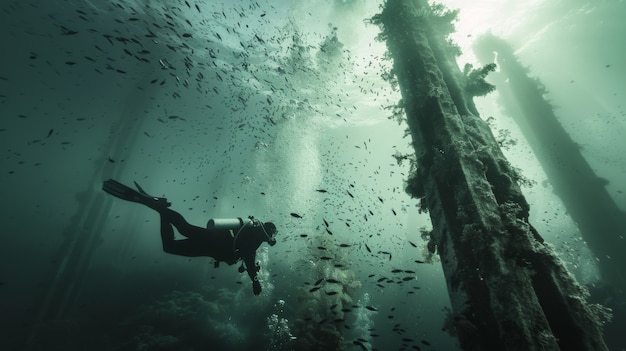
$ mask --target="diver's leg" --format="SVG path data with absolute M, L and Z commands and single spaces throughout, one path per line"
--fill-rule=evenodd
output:
M 181 235 L 191 239 L 199 239 L 207 235 L 208 235 L 206 228 L 195 226 L 187 222 L 181 214 L 175 211 L 168 208 L 161 208 L 157 210 L 159 211 L 161 217 L 161 221 L 162 233 L 163 231 L 163 227 L 166 223 L 171 230 L 171 226 L 170 224 L 174 225 Z M 172 237 L 173 239 L 173 232 Z
M 170 220 L 173 215 L 172 213 L 166 214 L 161 213 L 161 235 L 163 251 L 167 253 L 190 257 L 207 256 L 206 252 L 203 252 L 204 248 L 203 245 L 198 245 L 198 240 L 185 239 L 181 240 L 175 240 L 173 227 Z M 181 215 L 171 210 L 167 210 L 177 214 L 183 222 L 184 220 Z M 187 223 L 185 222 L 187 225 L 193 227 Z

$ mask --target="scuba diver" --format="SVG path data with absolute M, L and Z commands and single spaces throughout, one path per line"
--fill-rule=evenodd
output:
M 150 196 L 134 181 L 137 191 L 112 179 L 103 182 L 102 190 L 110 194 L 124 200 L 143 204 L 155 210 L 160 214 L 161 237 L 164 252 L 189 257 L 207 256 L 215 259 L 215 267 L 219 266 L 220 260 L 232 266 L 242 258 L 243 262 L 239 268 L 241 274 L 245 269 L 252 282 L 253 291 L 254 295 L 259 295 L 262 289 L 256 273 L 260 270 L 260 265 L 255 262 L 257 248 L 265 241 L 271 246 L 276 244 L 275 236 L 277 232 L 276 226 L 271 222 L 263 222 L 250 216 L 246 219 L 239 218 L 231 219 L 210 219 L 206 228 L 195 226 L 188 223 L 181 214 L 168 208 L 171 204 L 166 198 Z M 172 224 L 187 239 L 175 240 Z

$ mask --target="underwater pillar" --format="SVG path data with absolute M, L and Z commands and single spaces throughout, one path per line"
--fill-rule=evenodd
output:
M 401 91 L 418 166 L 416 173 L 410 177 L 408 189 L 416 197 L 422 198 L 422 206 L 428 208 L 433 224 L 432 236 L 440 255 L 452 307 L 450 318 L 452 333 L 456 335 L 463 350 L 607 350 L 601 331 L 604 308 L 586 303 L 588 292 L 578 284 L 528 221 L 529 206 L 515 181 L 516 175 L 502 153 L 488 126 L 472 110 L 463 93 L 462 73 L 456 64 L 454 53 L 443 34 L 434 30 L 433 24 L 441 24 L 443 16 L 430 8 L 426 0 L 387 0 L 381 13 L 373 18 L 373 22 L 381 25 L 382 33 L 393 59 L 393 69 Z
M 626 258 L 623 253 L 626 252 L 626 214 L 619 208 L 606 189 L 606 181 L 598 176 L 582 154 L 581 148 L 569 135 L 556 116 L 553 107 L 543 96 L 545 91 L 537 80 L 528 76 L 528 72 L 517 59 L 511 47 L 503 40 L 489 34 L 479 39 L 473 48 L 478 58 L 484 63 L 490 63 L 494 57 L 494 51 L 498 56 L 499 72 L 491 76 L 496 82 L 501 103 L 517 124 L 541 165 L 554 189 L 554 193 L 560 198 L 572 219 L 577 225 L 583 238 L 597 260 L 597 265 L 602 279 L 607 286 L 609 295 L 616 299 L 623 299 L 626 293 Z

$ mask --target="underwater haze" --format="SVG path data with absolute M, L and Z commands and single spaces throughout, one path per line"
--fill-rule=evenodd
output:
M 375 39 L 381 30 L 367 20 L 379 12 L 383 1 L 355 0 L 230 1 L 190 0 L 122 0 L 6 1 L 0 5 L 1 40 L 5 44 L 0 59 L 0 192 L 3 227 L 0 266 L 0 349 L 10 350 L 460 350 L 449 328 L 450 302 L 439 258 L 429 252 L 426 238 L 432 227 L 430 218 L 404 190 L 414 152 L 403 121 L 392 113 L 401 93 L 380 76 L 392 66 L 384 43 Z M 486 35 L 502 38 L 541 88 L 556 117 L 605 188 L 618 211 L 626 211 L 626 33 L 626 1 L 545 1 L 448 0 L 441 3 L 460 12 L 452 38 L 462 50 L 457 63 L 482 66 L 475 43 Z M 578 282 L 592 290 L 591 300 L 614 308 L 614 319 L 605 326 L 605 337 L 611 351 L 626 349 L 624 304 L 593 289 L 605 286 L 597 261 L 620 264 L 621 256 L 599 258 L 556 192 L 536 151 L 512 116 L 495 70 L 496 91 L 475 101 L 482 118 L 489 122 L 508 159 L 524 176 L 522 189 L 531 208 L 530 222 L 554 248 Z M 109 177 L 131 186 L 134 180 L 150 194 L 166 197 L 190 223 L 204 227 L 210 218 L 254 217 L 277 224 L 277 245 L 259 247 L 261 295 L 254 297 L 248 276 L 237 271 L 238 265 L 214 267 L 212 258 L 172 256 L 162 251 L 158 213 L 144 206 L 114 198 L 100 189 Z M 624 246 L 623 228 L 612 234 Z

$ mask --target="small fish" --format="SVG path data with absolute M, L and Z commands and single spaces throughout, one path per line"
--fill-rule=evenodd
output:
M 326 281 L 329 283 L 341 284 L 341 282 L 335 279 L 331 278 L 327 278 Z
M 371 253 L 372 252 L 370 248 L 367 244 L 365 244 L 366 250 Z
M 379 201 L 382 203 L 384 203 L 383 199 L 380 197 L 378 197 Z
M 47 138 L 49 138 L 53 133 L 54 129 L 50 129 L 46 137 Z
M 359 346 L 362 350 L 367 351 L 367 347 L 361 342 L 357 340 L 355 340 L 354 339 L 353 344 Z
M 414 243 L 410 241 L 408 241 L 411 246 L 416 247 L 418 246 Z
M 399 273 L 404 271 L 400 269 L 399 269 L 394 269 L 390 272 L 395 273 Z
M 108 161 L 111 163 L 115 163 L 115 160 L 110 157 L 108 157 Z
M 348 244 L 343 243 L 339 245 L 339 247 L 346 248 L 351 246 L 352 245 Z
M 317 280 L 314 284 L 316 286 L 320 284 L 321 284 L 321 283 L 324 279 L 325 278 L 321 278 Z
M 329 227 L 329 224 L 328 223 L 324 218 L 323 221 L 326 227 Z
M 304 238 L 308 237 L 308 234 L 300 234 L 300 237 Z
M 316 189 L 317 192 L 323 193 L 327 193 L 327 190 L 323 189 Z
M 378 251 L 378 253 L 380 253 L 384 254 L 389 255 L 389 260 L 393 259 L 392 258 L 392 254 L 390 252 L 384 251 Z
M 394 215 L 397 215 L 396 211 L 393 209 L 390 210 L 392 211 Z
M 333 235 L 333 232 L 331 231 L 327 228 L 326 227 L 326 232 L 331 235 Z
M 425 261 L 417 260 L 413 261 L 419 264 L 422 264 L 427 263 Z
M 352 198 L 354 198 L 353 194 L 352 194 L 348 191 L 347 190 L 348 195 Z
M 309 288 L 309 292 L 314 292 L 320 289 L 322 287 L 317 286 L 315 287 L 314 287 L 310 289 Z
M 331 260 L 332 258 L 327 256 L 323 256 L 319 258 L 322 260 Z
M 378 311 L 375 307 L 371 306 L 367 305 L 369 306 L 364 307 L 367 309 L 371 311 Z
M 316 247 L 320 250 L 328 250 L 326 248 L 322 246 L 321 246 Z
M 66 27 L 62 26 L 60 26 L 60 27 L 62 31 L 61 35 L 74 35 L 78 33 L 77 31 L 67 29 Z
M 326 294 L 330 296 L 336 295 L 339 293 L 335 291 L 327 291 Z
M 295 218 L 303 218 L 302 216 L 296 213 L 292 213 L 294 212 L 290 213 L 291 216 Z
M 414 277 L 406 277 L 401 280 L 403 281 L 407 281 L 414 280 Z

